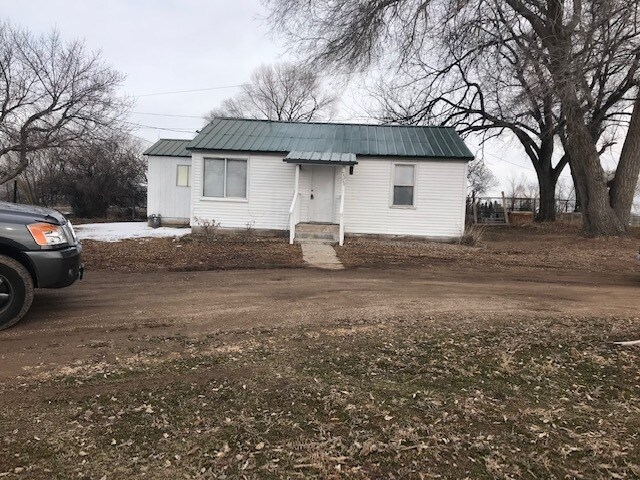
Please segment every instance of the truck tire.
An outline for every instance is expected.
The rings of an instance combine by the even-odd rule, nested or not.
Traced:
[[[8,328],[18,322],[28,311],[33,301],[34,293],[34,285],[31,275],[23,265],[14,259],[0,254],[0,330]]]

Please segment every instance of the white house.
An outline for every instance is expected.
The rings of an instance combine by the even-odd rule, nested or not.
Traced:
[[[194,228],[213,222],[221,229],[247,229],[289,232],[290,241],[308,239],[333,240],[342,244],[345,234],[401,235],[447,240],[459,238],[464,232],[467,164],[474,157],[454,129],[435,127],[387,126],[329,123],[302,123],[226,118],[216,118],[186,145],[184,140],[160,140],[145,152],[149,159],[148,194],[148,214],[158,214],[172,222],[177,219],[188,220]],[[182,194],[190,190],[190,201]],[[190,174],[184,173],[190,162]]]

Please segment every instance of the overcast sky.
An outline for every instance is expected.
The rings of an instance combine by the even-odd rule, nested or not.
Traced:
[[[135,135],[151,142],[161,138],[191,138],[203,124],[202,116],[222,100],[237,91],[237,85],[247,81],[253,69],[263,63],[271,63],[288,58],[283,44],[269,34],[267,26],[260,18],[264,13],[259,0],[22,0],[0,0],[2,15],[13,23],[26,27],[37,33],[45,33],[56,27],[66,39],[82,38],[91,49],[101,50],[104,60],[126,75],[122,92],[135,97],[136,103],[130,118]],[[505,188],[509,177],[525,175],[530,181],[536,180],[533,168],[514,142],[507,140],[494,143],[485,149],[485,160]],[[353,114],[344,107],[335,120],[354,121]],[[354,86],[344,100],[347,105],[358,95]],[[477,153],[477,146],[470,144],[472,150]],[[501,190],[499,186],[491,193],[496,194]]]

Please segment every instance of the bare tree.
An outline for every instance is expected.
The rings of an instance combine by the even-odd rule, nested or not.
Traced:
[[[547,0],[546,8],[521,0],[507,0],[514,14],[526,21],[533,39],[528,44],[534,53],[545,60],[543,64],[553,82],[554,90],[562,105],[565,126],[563,138],[565,149],[570,157],[572,172],[581,202],[585,227],[591,233],[608,235],[622,233],[628,227],[636,182],[640,171],[640,99],[637,92],[638,70],[640,63],[640,5],[616,0],[568,3]],[[617,79],[617,86],[607,101],[625,101],[625,95],[632,94],[633,109],[616,172],[612,181],[607,181],[600,159],[593,128],[599,117],[609,113],[601,109],[603,99],[594,94],[594,85],[606,78]],[[611,58],[617,58],[623,61],[614,63],[615,69],[609,72]]]
[[[45,149],[71,145],[78,141],[99,136],[119,121],[126,110],[127,103],[116,96],[115,90],[122,82],[124,76],[103,64],[99,53],[89,53],[81,41],[64,42],[56,31],[44,36],[35,36],[25,30],[6,23],[0,23],[0,185],[16,177],[28,166],[31,153]]]
[[[206,118],[210,121],[217,116],[228,116],[246,118],[266,119],[284,121],[308,121],[331,116],[338,97],[327,92],[323,88],[320,78],[314,70],[303,66],[286,63],[271,65],[262,65],[252,73],[250,82],[243,85],[241,91],[235,96],[224,100],[221,105],[210,112]]]
[[[468,186],[470,195],[474,198],[485,194],[492,188],[497,186],[498,182],[495,176],[482,159],[476,159],[469,163],[467,175]]]
[[[522,142],[519,132],[499,121],[505,117],[487,118],[484,114],[488,92],[500,99],[513,94],[506,76],[504,84],[490,85],[477,72],[486,72],[484,64],[498,73],[516,74],[516,90],[531,94],[510,99],[507,106],[515,101],[530,102],[532,98],[541,103],[532,110],[536,133],[545,133],[546,144],[525,139],[524,146],[533,150],[553,147],[556,133],[565,154],[552,169],[561,171],[562,161],[570,164],[582,206],[585,230],[592,234],[610,235],[626,232],[636,179],[640,170],[640,102],[628,113],[636,98],[640,57],[640,3],[620,0],[432,0],[411,0],[314,2],[302,0],[268,0],[274,27],[289,34],[289,40],[318,65],[349,69],[368,67],[386,55],[400,69],[424,63],[431,78],[428,95],[439,99],[440,105],[433,113],[452,116],[449,121],[466,121],[472,129],[477,118],[494,124],[496,133],[508,129]],[[600,160],[603,144],[609,141],[605,133],[625,120],[630,120],[615,178],[610,184],[606,181]],[[532,123],[528,120],[518,126],[529,135]],[[457,106],[462,100],[465,107],[461,113]],[[452,75],[463,82],[450,81]]]
[[[536,170],[541,203],[536,217],[537,221],[551,221],[555,219],[555,186],[561,173],[568,163],[568,157],[559,149],[557,136],[560,131],[560,109],[549,89],[532,88],[535,83],[546,79],[537,77],[529,62],[524,61],[519,53],[511,49],[495,48],[495,53],[490,60],[481,62],[476,58],[468,58],[456,51],[455,44],[445,46],[450,50],[442,63],[435,67],[419,58],[392,77],[378,83],[373,93],[377,106],[376,116],[384,123],[420,124],[431,123],[455,127],[462,136],[479,135],[481,145],[497,136],[511,135],[519,142]]]
[[[50,169],[56,172],[54,176],[46,178],[40,178],[41,188],[53,195],[65,197],[73,209],[75,215],[83,217],[104,217],[111,206],[128,207],[132,205],[141,183],[145,181],[146,163],[142,155],[142,149],[139,143],[126,134],[116,132],[109,138],[88,141],[81,145],[69,148],[49,150]]]
[[[52,207],[65,200],[64,194],[60,191],[57,179],[58,179],[62,166],[59,153],[60,148],[50,149],[39,150],[30,154],[30,160],[28,166],[16,177],[18,189],[18,202],[23,203]]]

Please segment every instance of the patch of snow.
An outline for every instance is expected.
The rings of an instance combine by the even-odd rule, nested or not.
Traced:
[[[141,238],[180,237],[191,233],[191,228],[160,227],[155,229],[148,226],[147,222],[115,222],[113,223],[98,223],[78,225],[74,225],[74,229],[77,235],[78,239],[83,240],[89,239],[98,241],[111,242],[118,242],[126,239]]]

